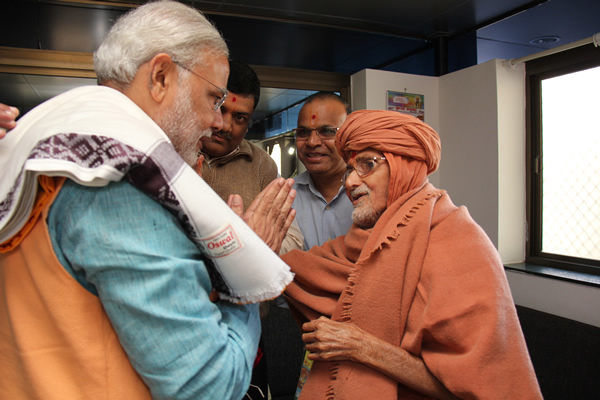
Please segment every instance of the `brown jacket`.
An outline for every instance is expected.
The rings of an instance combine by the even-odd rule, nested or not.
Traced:
[[[256,145],[244,139],[236,149],[227,155],[219,157],[211,157],[204,154],[205,159],[200,173],[207,184],[226,202],[230,194],[240,194],[243,200],[245,209],[249,206],[253,199],[272,181],[277,178],[277,166],[268,153]]]
[[[256,196],[272,181],[278,177],[277,166],[268,153],[258,146],[244,139],[238,147],[227,155],[219,157],[211,157],[204,154],[205,158],[201,170],[202,177],[213,190],[226,202],[230,194],[238,194],[242,197],[245,209],[249,206]],[[302,234],[295,219],[283,242],[280,255],[292,249],[302,249],[304,240]]]

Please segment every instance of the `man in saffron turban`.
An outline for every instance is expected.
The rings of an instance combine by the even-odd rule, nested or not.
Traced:
[[[286,291],[287,299],[304,331],[303,339],[314,363],[300,395],[300,399],[407,399],[442,398],[497,399],[501,398],[540,399],[541,394],[520,327],[500,257],[486,234],[473,220],[465,207],[456,207],[446,192],[431,185],[426,177],[438,168],[441,154],[440,138],[432,128],[416,118],[395,112],[361,110],[349,115],[336,136],[336,147],[346,162],[345,189],[354,206],[352,226],[347,234],[305,252],[293,251],[282,257],[297,275]]]

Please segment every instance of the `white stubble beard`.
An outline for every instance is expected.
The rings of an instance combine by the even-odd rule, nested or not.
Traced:
[[[201,129],[205,124],[199,116],[194,112],[191,100],[191,87],[183,82],[178,86],[181,88],[172,107],[170,108],[157,118],[157,123],[163,130],[171,140],[173,146],[177,152],[188,165],[195,167],[198,161],[198,148],[201,138],[212,134],[212,128]]]
[[[372,191],[364,184],[350,192],[352,197],[358,194],[364,194],[364,195],[355,206],[351,216],[354,223],[363,229],[369,229],[373,227],[385,210],[376,210],[370,202],[372,201],[370,197]]]

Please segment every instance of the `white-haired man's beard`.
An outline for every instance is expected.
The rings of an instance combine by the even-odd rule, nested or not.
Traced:
[[[358,203],[354,207],[352,215],[352,221],[362,229],[369,229],[373,227],[386,209],[382,209],[378,210],[373,206],[371,196],[371,190],[363,183],[362,185],[355,189],[350,193],[353,198],[359,195],[362,195]]]
[[[189,85],[179,84],[181,89],[176,98],[173,106],[157,118],[157,123],[169,137],[176,151],[189,166],[195,167],[198,161],[198,148],[200,144],[200,139],[205,136],[209,136],[213,133],[211,128],[203,128],[206,124],[193,110],[191,99],[191,90]]]

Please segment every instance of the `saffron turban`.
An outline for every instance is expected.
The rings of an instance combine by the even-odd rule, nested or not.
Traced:
[[[350,114],[338,131],[336,138],[336,147],[347,163],[352,151],[359,151],[369,148],[385,152],[408,157],[425,162],[427,166],[427,175],[431,174],[438,168],[441,157],[441,142],[438,133],[424,122],[412,116],[393,111],[377,110],[359,110]]]
[[[427,176],[437,170],[441,157],[441,141],[436,131],[420,120],[412,116],[393,111],[377,110],[359,110],[350,114],[340,128],[336,136],[336,147],[346,163],[355,154],[366,149],[374,149],[383,153],[390,167],[390,181],[388,191],[388,207],[404,194],[423,185],[427,181]]]

